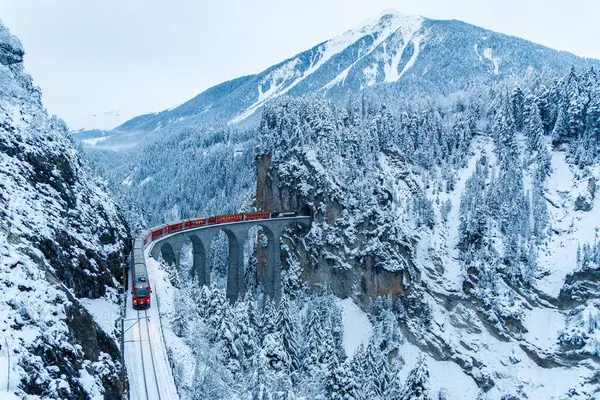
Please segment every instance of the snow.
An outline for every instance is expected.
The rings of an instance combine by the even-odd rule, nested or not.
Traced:
[[[437,398],[438,394],[443,388],[453,394],[460,394],[460,398],[467,399],[476,399],[479,390],[473,379],[466,375],[458,365],[450,361],[437,361],[408,342],[406,342],[400,347],[399,354],[404,360],[406,364],[399,372],[399,376],[402,381],[406,380],[409,373],[415,367],[419,357],[425,355],[426,362],[430,375],[429,379],[431,394],[433,398]]]
[[[363,71],[364,76],[366,81],[364,86],[367,87],[374,85],[377,81],[378,64],[377,63],[373,63],[373,64],[365,68]]]
[[[359,308],[350,297],[342,300],[339,300],[339,304],[342,310],[342,321],[344,330],[343,335],[343,345],[347,356],[352,357],[361,343],[365,345],[368,343],[373,332],[373,328],[366,313]]]
[[[149,183],[153,180],[153,177],[151,176],[147,177],[145,179],[141,181],[139,185],[142,186],[143,186]]]
[[[95,113],[91,115],[81,115],[75,118],[75,122],[71,124],[73,127],[72,131],[80,131],[97,129],[102,130],[111,130],[136,116],[130,113],[124,113],[119,110],[109,110],[101,113]]]
[[[6,392],[7,388],[11,390],[15,389],[18,382],[18,376],[14,370],[12,370],[12,361],[10,366],[8,361],[8,349],[3,339],[0,343],[2,346],[2,350],[0,350],[0,398],[9,400],[16,399],[20,398],[11,392]],[[9,367],[11,368],[10,375],[11,375],[10,386],[8,384]]]
[[[544,350],[551,350],[557,343],[559,332],[565,327],[565,317],[559,310],[548,308],[538,308],[536,307],[528,312],[525,319],[525,326],[528,331],[524,336],[527,341]]]
[[[79,382],[89,395],[90,400],[102,400],[105,398],[99,390],[96,380],[86,369],[79,370],[80,374]]]
[[[342,84],[344,83],[346,79],[351,68],[352,67],[348,67],[334,79],[325,85],[322,89],[323,90],[328,90],[332,87],[341,83]]]
[[[495,75],[499,75],[499,58],[494,58],[493,55],[493,50],[490,48],[486,48],[483,53],[483,56],[494,64],[494,73]]]
[[[580,184],[587,184],[587,178],[577,178],[566,161],[566,154],[562,152],[552,152],[551,164],[552,168],[552,175],[548,178],[546,196],[552,229],[547,244],[541,248],[538,256],[539,264],[548,275],[536,280],[536,287],[552,297],[558,296],[568,274],[574,271],[577,265],[576,258],[578,246],[587,243],[593,243],[600,225],[600,196],[595,197],[592,210],[587,212],[581,211],[574,211],[574,205]],[[600,179],[600,170],[597,168],[591,172],[596,179]]]
[[[121,183],[121,185],[127,186],[131,186],[132,184],[132,176],[130,173]]]
[[[478,49],[478,44],[474,44],[474,48],[475,52],[477,55],[479,59],[479,61],[483,62],[483,58],[479,52]]]
[[[398,42],[396,51],[386,72],[385,82],[397,82],[401,77],[404,72],[413,66],[419,51],[418,48],[420,44],[420,38],[415,37],[412,44],[416,47],[413,56],[409,62],[410,66],[404,68],[403,72],[399,75],[398,68],[402,55],[404,51],[415,34],[417,32],[421,29],[423,18],[419,17],[415,17],[407,20],[407,23],[403,24],[396,33],[396,35],[401,35],[402,40]]]
[[[109,300],[106,296],[102,298],[92,299],[81,299],[81,302],[90,313],[94,319],[94,320],[100,327],[103,331],[114,338],[115,322],[119,315],[119,311],[118,304],[114,301]]]
[[[463,276],[463,272],[459,257],[458,245],[459,239],[460,213],[459,213],[461,197],[465,189],[466,182],[475,170],[476,165],[482,154],[486,154],[489,163],[494,163],[495,158],[494,153],[494,145],[490,138],[483,136],[477,136],[473,141],[471,148],[473,154],[468,161],[467,167],[462,169],[458,172],[454,190],[449,193],[442,192],[439,196],[441,203],[449,199],[452,205],[451,210],[448,216],[448,220],[445,225],[439,224],[436,228],[436,237],[432,240],[437,251],[444,258],[444,284],[448,290],[458,292],[462,291]],[[427,254],[427,252],[420,252],[417,254]]]
[[[487,394],[489,399],[499,399],[506,394],[512,394],[523,399],[522,393],[535,393],[539,399],[557,399],[560,394],[567,392],[569,388],[580,384],[594,374],[594,369],[583,365],[568,367],[542,368],[533,361],[515,341],[504,342],[491,335],[481,322],[474,311],[460,305],[449,311],[433,298],[428,298],[432,309],[434,323],[429,329],[457,352],[453,357],[459,357],[469,363],[474,359],[484,363],[480,368],[473,365],[471,372],[483,375],[488,375],[495,381],[495,385]],[[472,378],[465,374],[455,362],[435,360],[426,354],[427,363],[430,373],[430,382],[435,395],[442,387],[453,393],[466,393],[462,398],[476,398],[476,385]],[[555,310],[535,311],[527,317],[528,327],[533,330],[529,334],[534,340],[534,345],[552,347],[556,331],[560,325],[561,314]],[[401,376],[406,376],[420,354],[425,354],[415,345],[407,341],[401,348],[399,353],[405,359],[406,367],[401,370]],[[457,323],[457,319],[469,325],[471,329],[465,329]],[[542,333],[545,328],[550,332]]]
[[[423,36],[415,36],[412,41],[414,48],[414,50],[412,55],[410,59],[405,66],[402,71],[399,75],[398,79],[400,79],[414,64],[418,56],[419,55],[421,42],[424,38]]]

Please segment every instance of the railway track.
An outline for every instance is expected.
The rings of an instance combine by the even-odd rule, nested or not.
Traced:
[[[157,372],[155,357],[152,345],[152,336],[149,325],[149,318],[147,310],[144,310],[143,313],[137,310],[138,326],[138,332],[140,351],[141,366],[143,378],[145,396],[143,397],[147,400],[162,399],[159,384],[159,378]],[[156,388],[156,396],[148,390],[150,386],[152,386],[151,380],[154,380],[154,384]],[[145,349],[144,343],[147,343],[147,349]],[[145,329],[141,326],[145,324]],[[143,337],[143,332],[147,336]],[[154,379],[149,379],[150,377]]]
[[[153,304],[150,308],[138,310],[133,307],[133,303],[130,299],[126,304],[125,321],[129,326],[124,328],[124,361],[126,366],[129,385],[129,400],[178,400],[179,398],[172,374],[172,368],[167,355],[157,303]],[[157,295],[152,299],[157,301]],[[155,278],[151,274],[150,279]]]
[[[155,382],[156,386],[156,392],[158,395],[159,400],[161,399],[160,391],[157,373],[156,372],[156,365],[154,353],[152,346],[151,334],[149,324],[149,319],[148,315],[147,310],[144,310],[145,321],[147,333],[147,338],[149,346],[151,359],[152,363],[152,368]]]
[[[137,311],[138,323],[137,321],[139,339],[140,351],[142,366],[142,372],[143,376],[146,399],[147,400],[149,400],[149,397],[147,381],[145,364],[144,359],[144,354],[143,343],[141,325],[140,311],[139,310]]]

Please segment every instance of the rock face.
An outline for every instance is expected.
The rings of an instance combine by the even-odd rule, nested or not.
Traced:
[[[412,249],[409,239],[404,242],[378,242],[372,249],[359,254],[358,249],[374,241],[373,232],[377,230],[377,221],[367,219],[359,225],[359,230],[352,234],[353,238],[344,237],[343,232],[348,211],[341,198],[341,191],[329,185],[319,167],[311,158],[296,154],[291,161],[294,171],[287,170],[290,164],[273,164],[271,154],[259,155],[256,162],[257,173],[256,203],[259,208],[266,211],[288,210],[310,212],[313,217],[313,234],[307,237],[308,246],[290,240],[286,241],[287,246],[303,264],[302,279],[315,287],[328,286],[336,296],[343,298],[352,297],[360,304],[366,307],[372,301],[379,297],[406,295],[411,279],[418,279],[418,273],[413,265],[411,253]],[[389,201],[391,195],[381,188],[379,200],[384,207]],[[401,265],[394,270],[385,266]],[[302,190],[307,187],[320,189],[318,190]],[[394,260],[389,260],[383,255],[389,256]],[[259,255],[259,274],[261,259]],[[326,187],[331,190],[321,190]]]
[[[575,208],[575,211],[584,211],[586,212],[592,210],[595,197],[596,181],[594,177],[590,177],[588,181],[586,186],[581,189],[579,194],[578,194],[574,204]]]
[[[82,398],[103,395],[107,398],[118,398],[122,388],[118,374],[120,353],[112,338],[100,328],[77,298],[85,297],[93,299],[113,294],[128,245],[129,232],[124,220],[106,192],[84,167],[63,121],[47,115],[41,102],[41,93],[22,66],[24,52],[19,41],[0,23],[0,337],[8,339],[0,345],[0,359],[10,351],[12,375],[10,385],[11,391],[21,396],[36,395],[45,398]]]

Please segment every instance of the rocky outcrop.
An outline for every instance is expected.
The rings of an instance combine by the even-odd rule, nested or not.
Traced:
[[[590,211],[593,207],[593,203],[595,198],[596,182],[595,177],[590,177],[586,185],[582,188],[576,198],[574,205],[576,211]]]
[[[405,266],[405,269],[394,271],[385,268],[386,260],[381,257],[380,248],[376,247],[366,252],[358,251],[372,238],[373,233],[377,228],[375,221],[364,220],[355,236],[351,241],[343,236],[347,223],[343,216],[348,211],[341,200],[341,192],[330,185],[327,191],[319,190],[302,190],[303,187],[321,188],[328,184],[308,158],[297,156],[299,167],[293,174],[282,165],[273,165],[271,155],[267,154],[257,157],[257,178],[256,201],[258,207],[264,211],[287,210],[310,212],[313,217],[313,229],[305,242],[286,240],[287,247],[292,249],[302,265],[302,279],[315,287],[328,286],[336,296],[343,298],[352,297],[365,307],[376,298],[390,295],[394,298],[407,293],[410,279],[418,275],[411,260],[411,249],[409,243],[388,242],[386,245],[394,248],[398,262]],[[387,198],[382,191],[382,199]],[[259,274],[261,258],[259,255]]]
[[[581,268],[570,274],[565,278],[565,282],[560,292],[558,299],[558,305],[563,309],[569,309],[583,304],[587,301],[600,298],[600,269],[597,265],[591,264],[583,268]]]

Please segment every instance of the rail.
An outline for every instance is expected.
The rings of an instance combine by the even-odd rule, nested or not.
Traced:
[[[137,313],[138,317],[137,325],[138,324],[139,343],[140,345],[140,352],[142,364],[142,368],[144,384],[145,391],[146,395],[146,399],[149,400],[149,396],[147,382],[145,365],[144,360],[144,353],[142,340],[141,331],[140,313],[138,309]]]
[[[150,357],[151,357],[153,373],[159,400],[161,399],[157,373],[156,374],[156,369],[154,353],[152,347],[152,343],[150,330],[149,325],[149,318],[147,312],[147,310],[144,310],[146,325],[147,335],[150,352]]]

